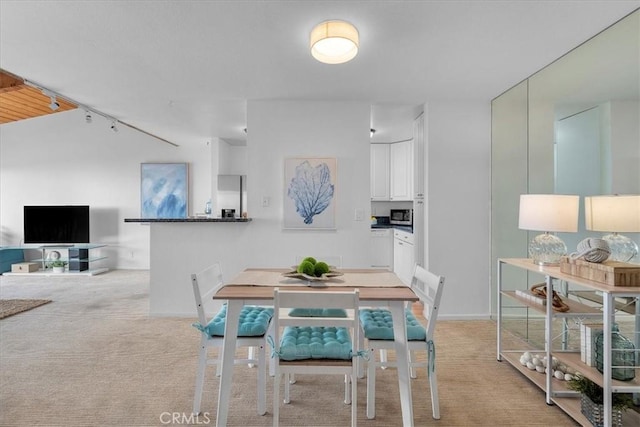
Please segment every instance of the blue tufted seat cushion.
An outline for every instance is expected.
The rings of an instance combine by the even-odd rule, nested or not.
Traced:
[[[346,318],[347,316],[346,310],[338,308],[292,308],[288,314],[292,317],[335,317]]]
[[[281,338],[279,355],[280,359],[290,361],[308,359],[341,359],[348,360],[352,359],[352,349],[349,331],[345,328],[341,327],[285,327]]]
[[[386,309],[360,309],[359,315],[365,338],[369,339],[390,340],[394,339],[392,316],[390,311]],[[410,309],[405,310],[407,330],[407,339],[411,341],[426,341],[426,330],[414,316]]]
[[[239,337],[255,336],[261,336],[266,333],[271,319],[273,315],[273,308],[269,307],[251,306],[243,306],[239,317],[238,334]],[[205,326],[203,331],[210,336],[224,336],[227,307],[225,303],[213,319]]]

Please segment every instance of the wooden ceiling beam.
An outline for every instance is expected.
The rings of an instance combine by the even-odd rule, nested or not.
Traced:
[[[71,110],[77,108],[75,104],[57,96],[56,101],[59,105],[59,109],[53,110],[50,107],[51,99],[39,89],[25,83],[23,79],[3,70],[0,70],[0,124]]]
[[[22,89],[22,88],[26,87],[23,80],[14,75],[4,71],[5,70],[0,70],[0,93],[3,93]]]

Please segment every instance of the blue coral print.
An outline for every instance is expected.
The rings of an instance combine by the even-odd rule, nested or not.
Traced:
[[[314,167],[306,160],[295,167],[295,174],[289,184],[288,193],[288,197],[294,201],[297,213],[303,218],[305,224],[312,224],[315,215],[322,213],[331,203],[334,193],[334,186],[331,182],[331,173],[327,163],[322,163]]]

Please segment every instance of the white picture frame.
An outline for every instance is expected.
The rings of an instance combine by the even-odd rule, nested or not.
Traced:
[[[284,162],[284,191],[283,228],[288,229],[317,230],[336,230],[336,214],[335,210],[337,190],[337,158],[308,157],[306,158],[298,157],[296,158],[286,158]]]

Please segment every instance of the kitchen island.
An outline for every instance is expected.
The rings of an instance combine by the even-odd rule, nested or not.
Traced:
[[[247,261],[242,255],[242,248],[250,244],[252,235],[252,218],[215,218],[193,217],[195,218],[171,219],[127,218],[124,222],[150,225],[150,269],[149,314],[153,316],[195,316],[195,304],[189,276],[202,270],[214,262],[220,262],[223,267],[224,279],[235,276],[247,266]]]

